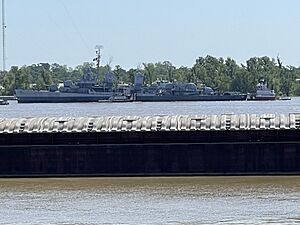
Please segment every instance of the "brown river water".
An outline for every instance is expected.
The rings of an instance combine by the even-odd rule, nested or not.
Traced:
[[[0,224],[56,224],[60,225],[73,224],[197,224],[300,224],[300,176],[268,176],[250,177],[159,177],[129,178],[53,178],[17,179],[0,179]]]

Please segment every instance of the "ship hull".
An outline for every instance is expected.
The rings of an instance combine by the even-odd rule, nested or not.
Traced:
[[[164,102],[171,101],[242,101],[247,99],[247,95],[198,95],[163,95],[159,96],[155,95],[147,95],[141,94],[143,95],[136,95],[135,99],[136,101],[151,102],[161,102],[166,101]]]
[[[113,97],[114,92],[106,92],[86,94],[76,93],[71,93],[51,92],[45,91],[23,90],[16,90],[16,96],[19,103],[59,103],[82,102],[96,102],[109,100],[112,95]],[[247,95],[160,95],[162,96],[147,94],[136,94],[133,101],[150,102],[187,101],[242,101],[247,99]]]
[[[20,103],[60,103],[81,102],[97,102],[100,100],[107,100],[112,96],[112,92],[90,93],[92,94],[71,93],[51,92],[45,91],[23,90],[16,90],[16,96],[19,104]]]

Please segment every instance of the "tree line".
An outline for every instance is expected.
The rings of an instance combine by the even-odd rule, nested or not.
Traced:
[[[199,57],[191,68],[182,66],[176,68],[172,63],[168,61],[153,63],[143,63],[141,68],[133,68],[126,70],[119,65],[112,68],[109,65],[101,66],[98,75],[99,81],[103,80],[104,74],[110,70],[114,75],[114,80],[115,84],[124,83],[132,84],[134,80],[134,76],[137,72],[141,72],[144,76],[145,85],[148,85],[157,80],[162,80],[182,82],[191,82],[197,84],[198,87],[205,86],[209,86],[221,93],[227,91],[238,91],[244,93],[254,93],[256,90],[256,86],[260,80],[265,80],[270,89],[274,89],[277,95],[290,96],[300,96],[300,67],[288,66],[284,66],[279,58],[275,59],[266,56],[262,57],[253,57],[247,60],[245,64],[237,64],[235,60],[231,58],[218,58],[208,55],[205,57]],[[58,64],[40,63],[19,67],[13,65],[9,71],[1,71],[0,80],[0,95],[13,95],[15,89],[34,89],[41,90],[52,84],[57,84],[65,80],[77,81],[90,68],[95,75],[98,72],[93,63],[84,63],[73,68]]]

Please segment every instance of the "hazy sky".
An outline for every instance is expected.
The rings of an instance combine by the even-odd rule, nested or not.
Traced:
[[[104,46],[101,64],[107,64],[109,57],[113,57],[112,65],[118,64],[125,68],[137,67],[141,62],[155,62],[168,60],[177,66],[192,66],[197,58],[208,54],[217,57],[232,57],[239,63],[243,63],[252,56],[262,56],[266,55],[275,58],[279,54],[284,64],[300,66],[300,1],[295,0],[155,0],[5,0],[6,18],[7,68],[13,65],[19,66],[42,62],[57,63],[64,64],[72,67],[92,60],[95,52],[95,45],[100,44]]]

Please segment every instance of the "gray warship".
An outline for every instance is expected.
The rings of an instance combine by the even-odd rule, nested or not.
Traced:
[[[97,102],[100,100],[108,100],[110,97],[115,95],[115,92],[113,88],[113,76],[111,72],[105,74],[104,82],[101,85],[97,84],[97,80],[90,70],[80,79],[80,80],[74,83],[69,80],[64,81],[62,87],[58,88],[58,85],[50,85],[47,90],[32,90],[16,89],[15,93],[18,103],[55,103],[78,102]]]
[[[193,83],[170,82],[164,81],[157,81],[149,86],[144,86],[144,77],[142,73],[137,73],[134,78],[134,84],[130,86],[120,86],[116,88],[113,87],[113,72],[107,72],[104,77],[104,81],[102,84],[98,84],[95,76],[89,71],[80,80],[74,83],[70,80],[64,81],[63,86],[59,88],[55,85],[50,85],[48,90],[30,90],[16,89],[15,94],[19,103],[56,103],[79,102],[126,102],[133,101],[150,102],[173,101],[242,101],[247,99],[247,94],[242,94],[238,92],[226,92],[222,94],[217,93],[210,87],[204,87],[200,89]]]
[[[141,72],[137,72],[134,77],[133,85],[119,85],[115,88],[113,85],[114,76],[113,72],[109,71],[104,75],[104,81],[100,84],[95,76],[89,68],[80,80],[74,83],[70,80],[64,81],[62,86],[59,87],[55,84],[49,86],[48,90],[16,89],[15,93],[18,103],[56,103],[79,102],[117,102],[140,101],[147,102],[170,101],[223,101],[246,100],[247,95],[236,92],[226,92],[223,94],[219,94],[209,87],[203,87],[200,91],[194,83],[187,83],[158,81],[153,83],[149,86],[144,86],[144,77]],[[101,46],[96,46],[96,57],[92,60],[96,61],[97,69],[97,75],[99,75],[100,61],[100,54]]]
[[[70,80],[64,81],[62,86],[58,87],[58,85],[54,84],[49,86],[48,90],[16,89],[15,93],[18,103],[56,103],[79,102],[93,102],[104,101],[118,95],[113,87],[113,73],[109,70],[104,76],[104,81],[101,83],[99,83],[97,78],[92,72],[89,68],[85,73],[81,78],[81,79],[74,83]],[[100,51],[103,46],[96,46],[96,57],[92,61],[96,61],[97,69],[97,75],[99,75],[100,61]],[[118,89],[118,93],[124,92],[119,90]]]
[[[217,93],[210,87],[205,86],[200,89],[197,88],[196,84],[192,83],[173,82],[161,81],[157,81],[149,86],[143,86],[143,82],[144,76],[140,73],[135,74],[134,91],[134,101],[152,102],[167,101],[242,101],[247,99],[247,94],[242,94],[238,92],[226,92],[222,94]]]

